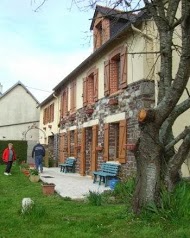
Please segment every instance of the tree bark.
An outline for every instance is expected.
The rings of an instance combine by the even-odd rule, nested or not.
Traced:
[[[161,163],[162,147],[159,141],[159,131],[154,123],[149,122],[140,126],[141,130],[140,138],[137,144],[137,149],[135,153],[137,168],[136,186],[133,199],[133,209],[135,213],[139,213],[142,207],[147,204],[151,202],[159,203],[160,188],[161,168]]]

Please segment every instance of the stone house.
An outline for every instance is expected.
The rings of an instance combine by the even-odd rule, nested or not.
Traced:
[[[155,41],[156,37],[156,29],[146,12],[141,12],[137,14],[127,14],[117,10],[110,9],[105,7],[97,6],[95,10],[90,29],[93,31],[93,43],[94,49],[93,53],[67,76],[53,89],[55,92],[40,104],[40,127],[47,134],[44,140],[41,132],[42,143],[49,144],[54,154],[54,158],[58,163],[64,161],[66,157],[73,156],[77,158],[76,171],[83,175],[91,175],[93,171],[98,169],[103,161],[116,161],[122,164],[122,169],[127,175],[133,173],[136,167],[132,148],[138,137],[139,133],[137,117],[139,109],[153,107],[157,103],[156,99],[158,83],[157,67],[159,67],[156,54],[158,47],[158,42]]]

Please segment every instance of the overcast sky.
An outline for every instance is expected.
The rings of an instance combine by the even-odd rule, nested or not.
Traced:
[[[92,53],[92,40],[90,40],[90,27],[91,21],[94,11],[88,8],[88,11],[79,11],[76,6],[71,6],[71,0],[48,0],[38,12],[34,11],[39,4],[41,0],[36,0],[36,3],[31,4],[31,0],[1,0],[0,5],[0,54],[0,82],[3,86],[3,93],[20,80],[40,102],[50,95],[52,89],[67,75],[86,58]],[[44,92],[36,89],[44,90],[49,92]]]

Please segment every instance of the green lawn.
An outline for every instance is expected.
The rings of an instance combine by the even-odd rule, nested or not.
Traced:
[[[33,183],[21,173],[18,166],[13,166],[12,171],[13,176],[6,176],[3,174],[4,170],[4,165],[0,165],[0,238],[23,238],[21,237],[28,238],[32,237],[36,238],[47,237],[91,238],[98,237],[120,238],[124,237],[129,238],[138,238],[165,237],[180,238],[190,237],[190,225],[182,219],[179,221],[162,219],[146,218],[148,219],[134,218],[127,210],[127,206],[124,204],[104,204],[101,206],[93,206],[86,202],[80,201],[67,201],[56,194],[52,196],[43,196],[40,182],[38,183]],[[21,202],[23,197],[29,197],[33,199],[35,203],[33,210],[29,213],[25,215],[21,214]]]

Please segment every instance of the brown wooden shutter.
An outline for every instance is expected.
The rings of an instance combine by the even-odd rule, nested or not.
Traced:
[[[60,133],[59,140],[59,163],[63,163],[64,161],[64,150],[65,146],[64,143],[65,145],[64,137],[64,133]]]
[[[65,91],[65,95],[66,93],[65,98],[65,112],[67,115],[68,111],[68,86]]]
[[[78,150],[77,151],[78,137],[78,132],[77,128],[74,132],[74,157],[77,158]]]
[[[126,145],[125,147],[126,143],[126,120],[122,120],[121,122],[120,120],[119,127],[119,162],[122,163],[126,163]]]
[[[45,125],[46,124],[45,121],[45,108],[43,111],[43,124]]]
[[[68,156],[71,156],[71,133],[69,130],[67,133],[68,147]]]
[[[98,69],[96,69],[94,73],[94,100],[95,102],[98,101]]]
[[[77,110],[76,109],[76,79],[73,83],[73,111]]]
[[[61,102],[60,105],[61,103],[60,108],[60,120],[63,116],[63,94],[62,92],[61,98]]]
[[[104,127],[104,153],[103,158],[104,156],[104,161],[108,161],[109,159],[109,124],[105,124]]]
[[[83,106],[86,106],[87,104],[87,77],[83,79]]]
[[[54,120],[54,102],[52,105],[52,123]]]
[[[127,53],[126,55],[127,51],[127,49],[128,48],[124,47],[123,48],[120,55],[121,69],[121,82],[120,86],[121,88],[125,88],[127,85]]]
[[[74,94],[73,89],[73,84],[74,86],[73,81],[70,86],[70,111],[73,112],[73,99],[74,95],[72,94]]]
[[[82,132],[81,145],[81,152],[80,167],[80,175],[84,176],[85,174],[86,165],[85,167],[86,158],[86,132],[85,128],[82,128]]]
[[[110,94],[110,61],[108,60],[109,61],[105,61],[104,64],[104,95],[106,96]]]
[[[91,168],[91,172],[96,171],[97,169],[97,153],[96,149],[98,141],[98,125],[94,125],[92,128],[92,153]]]

